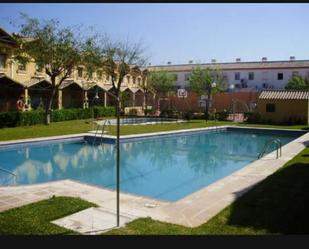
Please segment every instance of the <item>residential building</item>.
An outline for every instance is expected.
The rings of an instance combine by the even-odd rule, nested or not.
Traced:
[[[261,115],[263,121],[275,123],[295,124],[309,124],[309,91],[276,90],[267,90],[261,92],[258,98],[257,103],[257,110]]]
[[[191,60],[189,64],[178,64],[158,65],[149,67],[149,70],[153,71],[160,70],[164,70],[177,75],[177,79],[176,84],[177,88],[188,88],[189,84],[189,80],[192,69],[198,66],[205,68],[218,69],[222,72],[223,77],[227,84],[227,90],[234,86],[234,91],[259,91],[267,89],[272,89],[276,90],[285,89],[285,87],[292,76],[297,74],[303,77],[309,77],[309,60],[295,60],[295,56],[291,56],[289,60],[281,61],[268,61],[266,57],[263,57],[261,61],[241,62],[241,58],[237,58],[235,62],[219,63],[213,59],[211,63],[193,64]]]
[[[50,77],[44,72],[43,68],[39,68],[33,60],[25,64],[20,63],[14,59],[14,51],[16,44],[13,35],[0,28],[0,41],[1,45],[0,50],[0,111],[7,111],[16,110],[16,102],[22,94],[26,102],[30,102],[32,108],[36,108],[40,106],[44,106],[50,94],[51,88]],[[107,93],[112,90],[112,83],[110,77],[104,75],[103,70],[99,70],[90,77],[86,77],[86,73],[82,64],[74,69],[69,78],[64,81],[56,94],[56,100],[53,107],[60,109],[64,107],[76,107],[85,108],[94,104],[94,101],[100,101],[100,105],[113,105],[114,99]],[[129,94],[131,101],[130,106],[140,106],[144,105],[141,84],[141,75],[137,75],[131,76],[129,73],[125,78],[120,90]]]

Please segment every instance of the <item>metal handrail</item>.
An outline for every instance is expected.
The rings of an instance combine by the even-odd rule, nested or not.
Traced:
[[[111,124],[110,120],[106,119],[105,121],[104,119],[104,122],[102,126],[100,141],[102,142],[103,137],[105,129],[106,124],[108,123],[110,128],[110,132],[111,130]],[[93,145],[94,145],[97,137],[97,135],[100,125],[101,124],[97,123],[97,127],[93,141]]]
[[[4,169],[0,167],[0,171],[2,171],[13,176],[14,178],[14,184],[18,183],[17,182],[17,175],[11,171],[10,171],[6,169]]]
[[[282,144],[280,139],[274,139],[270,140],[266,143],[265,144],[262,151],[261,152],[258,156],[258,160],[259,159],[265,154],[267,148],[273,143],[277,144],[276,145],[276,159],[278,159],[278,152],[280,152],[280,158],[282,155]]]
[[[110,120],[106,119],[108,120],[105,120],[102,128],[101,136],[101,140],[100,140],[102,144],[102,140],[104,135],[105,127],[108,122],[109,126],[109,131],[111,131],[111,124]]]

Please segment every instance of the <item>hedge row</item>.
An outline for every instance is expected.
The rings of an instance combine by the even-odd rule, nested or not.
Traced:
[[[294,115],[280,121],[280,122],[269,119],[264,119],[259,112],[247,112],[245,114],[244,112],[245,118],[247,123],[260,124],[280,125],[302,125],[307,124],[307,122],[306,118],[302,118],[298,116]]]
[[[87,109],[77,108],[57,110],[53,110],[51,114],[51,122],[56,122],[70,120],[82,119],[102,117],[111,116],[115,115],[115,107],[100,107],[96,106],[96,107]],[[20,112],[0,112],[0,128],[5,127],[25,126],[28,125],[43,124],[45,119],[45,112],[42,110],[32,110],[34,111]]]

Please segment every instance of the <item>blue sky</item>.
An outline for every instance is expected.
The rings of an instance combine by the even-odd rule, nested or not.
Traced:
[[[11,32],[19,31],[14,27],[8,21],[19,18],[19,12],[23,12],[38,18],[58,18],[63,25],[82,24],[88,26],[95,26],[97,30],[107,33],[116,38],[125,38],[129,36],[129,40],[138,41],[142,40],[147,47],[147,53],[152,64],[165,64],[170,60],[173,64],[186,63],[191,59],[201,63],[208,62],[214,57],[219,62],[230,62],[239,57],[244,61],[250,61],[259,60],[265,56],[270,60],[284,60],[293,55],[298,59],[309,59],[309,33],[308,29],[309,23],[309,4],[201,4],[153,4],[149,3],[141,4],[110,4],[98,3],[88,4],[84,3],[66,4],[0,4],[0,26]]]

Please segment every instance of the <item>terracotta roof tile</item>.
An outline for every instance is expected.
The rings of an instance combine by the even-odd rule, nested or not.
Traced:
[[[288,90],[265,90],[261,92],[259,96],[259,99],[299,99],[297,100],[308,99],[309,101],[309,90],[307,91]]]

